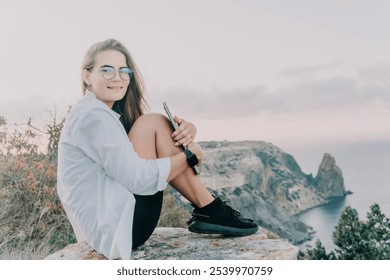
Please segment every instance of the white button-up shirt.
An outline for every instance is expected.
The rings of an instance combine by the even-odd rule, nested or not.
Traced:
[[[73,106],[66,120],[58,146],[58,159],[57,184],[58,194],[60,198],[78,241],[86,241],[97,251],[110,259],[130,259],[132,246],[132,234],[135,199],[133,194],[146,195],[151,195],[166,188],[171,165],[169,158],[150,160],[141,159],[134,150],[132,145],[119,119],[119,115],[101,101],[91,92],[87,91],[83,98]]]

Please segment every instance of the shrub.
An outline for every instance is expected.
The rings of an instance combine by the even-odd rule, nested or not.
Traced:
[[[313,259],[317,260],[324,259],[351,260],[386,260],[390,259],[390,220],[382,213],[378,204],[373,204],[367,214],[367,221],[360,221],[356,210],[350,207],[346,207],[343,211],[333,234],[333,241],[337,248],[328,255],[318,239],[315,248],[309,249],[299,257],[306,259]]]
[[[22,259],[32,258],[53,252],[75,241],[74,235],[56,191],[56,178],[57,146],[64,119],[59,122],[54,117],[44,130],[39,130],[33,126],[30,119],[24,128],[14,127],[13,131],[9,132],[4,118],[0,118],[0,151],[1,159],[0,180],[0,256]],[[41,147],[40,144],[45,136],[47,143],[47,147]]]

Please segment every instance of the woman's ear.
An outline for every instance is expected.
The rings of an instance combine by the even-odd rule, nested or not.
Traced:
[[[90,78],[90,72],[88,70],[84,69],[83,68],[82,77],[82,78],[85,84],[87,84],[89,86],[91,85]]]

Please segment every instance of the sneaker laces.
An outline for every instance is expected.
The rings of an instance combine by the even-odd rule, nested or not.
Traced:
[[[240,217],[241,215],[242,214],[238,211],[234,209],[230,206],[228,205],[226,201],[222,201],[222,205],[223,204],[225,208],[227,208],[230,213],[234,215],[232,216],[236,216]]]

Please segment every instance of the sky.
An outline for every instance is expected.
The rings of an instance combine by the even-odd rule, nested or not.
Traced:
[[[81,98],[80,76],[82,59],[86,51],[93,43],[113,37],[127,46],[143,76],[146,86],[146,96],[151,112],[164,113],[162,102],[166,101],[173,113],[195,124],[198,129],[197,140],[262,140],[280,146],[345,142],[390,140],[390,32],[389,1],[359,0],[316,1],[304,0],[285,1],[237,0],[187,0],[146,1],[137,0],[35,1],[1,0],[0,17],[0,60],[2,64],[0,68],[0,116],[4,116],[9,123],[23,123],[31,116],[36,123],[45,123],[54,114],[63,118],[71,105]]]

